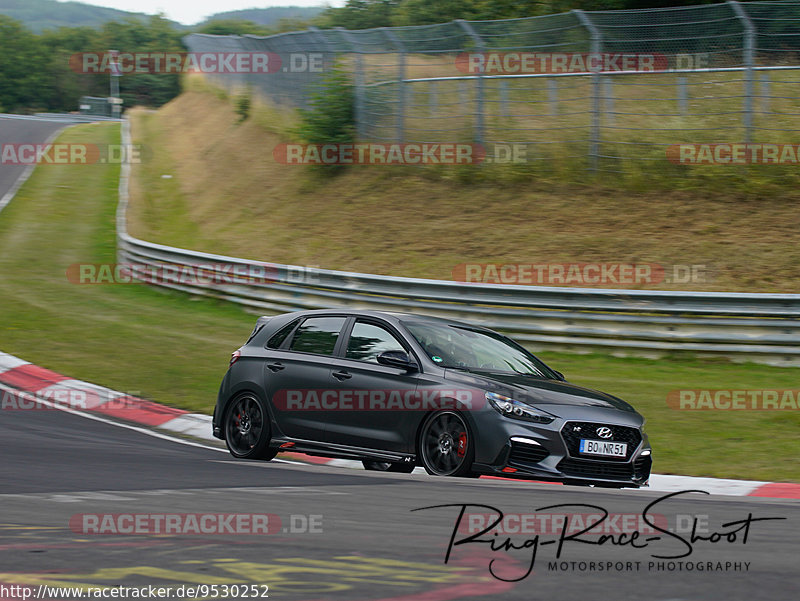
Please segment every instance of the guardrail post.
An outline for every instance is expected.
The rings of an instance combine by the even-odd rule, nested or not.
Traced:
[[[398,86],[398,94],[396,124],[396,142],[403,143],[405,136],[405,128],[404,123],[406,107],[406,50],[405,46],[397,36],[389,29],[384,27],[380,29],[385,36],[397,47],[401,50],[398,62],[398,72],[397,76]]]
[[[364,95],[365,91],[363,63],[360,48],[359,50],[352,34],[342,27],[335,28],[340,34],[345,42],[346,46],[355,54],[355,113],[354,117],[356,123],[357,141],[362,141],[366,139],[366,123],[365,118]]]
[[[475,124],[475,130],[474,141],[478,144],[484,144],[484,77],[482,73],[479,73],[476,80],[476,101]],[[475,43],[477,51],[483,53],[486,48],[484,41],[480,36],[468,22],[462,19],[454,20]]]
[[[743,57],[745,68],[745,91],[743,111],[743,121],[745,132],[745,142],[749,144],[752,140],[754,87],[753,76],[755,37],[756,30],[749,16],[737,0],[727,0],[733,11],[742,24],[744,31],[744,40]]]
[[[600,104],[601,92],[601,76],[595,72],[592,76],[592,109],[589,159],[590,157],[590,168],[592,172],[596,172],[598,165],[600,141],[600,128],[601,108]],[[590,34],[591,38],[591,52],[594,54],[600,54],[602,49],[602,37],[600,32],[583,11],[579,9],[575,9],[570,12],[574,13],[580,22],[587,30]]]

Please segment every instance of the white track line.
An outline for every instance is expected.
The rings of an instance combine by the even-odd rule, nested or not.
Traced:
[[[27,166],[21,175],[17,179],[6,194],[0,199],[0,212],[9,204],[21,187],[32,174],[37,164],[32,164]],[[52,133],[43,143],[45,145],[51,144],[57,137],[67,129],[77,124],[72,124],[70,125],[66,125]],[[3,119],[9,117],[2,115]]]
[[[10,393],[33,403],[45,405],[64,412],[93,420],[145,434],[153,437],[171,441],[190,446],[214,450],[226,453],[229,451],[220,448],[175,437],[148,429],[128,424],[122,423],[82,411],[66,407],[59,403],[55,403],[39,397],[33,394],[21,391],[17,389],[0,384],[0,390]]]

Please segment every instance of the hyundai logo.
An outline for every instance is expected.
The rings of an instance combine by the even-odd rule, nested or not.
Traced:
[[[601,427],[596,430],[596,434],[601,438],[607,439],[612,438],[613,434],[611,429],[607,427]]]

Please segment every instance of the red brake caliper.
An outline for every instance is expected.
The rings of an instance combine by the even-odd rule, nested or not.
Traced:
[[[459,435],[458,439],[457,454],[459,457],[463,457],[465,455],[467,446],[467,437],[466,432],[463,432]]]

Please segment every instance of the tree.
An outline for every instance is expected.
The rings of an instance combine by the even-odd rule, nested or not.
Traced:
[[[325,12],[320,20],[321,25],[327,27],[343,27],[347,29],[363,29],[389,26],[393,25],[393,17],[396,9],[402,0],[348,0],[344,7],[338,8],[332,8]]]
[[[35,110],[68,111],[77,110],[82,95],[109,96],[109,74],[80,73],[79,61],[70,63],[71,57],[85,53],[104,53],[111,49],[132,53],[163,52],[181,52],[185,50],[181,40],[181,32],[162,16],[153,16],[146,20],[132,18],[119,22],[106,23],[100,30],[87,27],[64,27],[35,35],[20,23],[5,16],[0,16],[0,38],[4,48],[0,55],[0,105],[7,111],[26,112]],[[168,101],[180,93],[179,74],[148,73],[120,77],[120,90],[125,106],[140,104],[158,106]]]
[[[0,14],[0,38],[3,42],[4,50],[0,54],[0,104],[7,110],[13,111],[28,106],[41,106],[36,103],[44,74],[45,54],[37,42],[37,37],[18,22]]]
[[[196,31],[199,33],[217,35],[243,35],[247,34],[256,35],[268,35],[273,32],[267,27],[256,24],[252,21],[241,19],[222,19],[210,21],[204,24]]]

